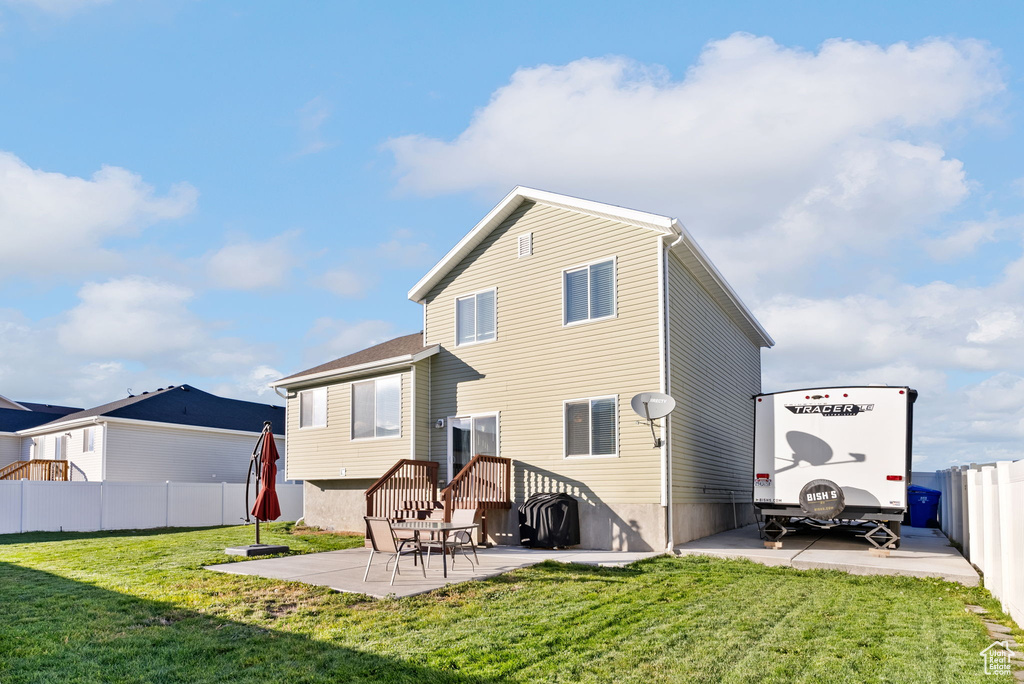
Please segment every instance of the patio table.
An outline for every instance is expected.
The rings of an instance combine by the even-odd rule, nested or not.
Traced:
[[[426,520],[392,520],[391,525],[394,530],[408,530],[416,532],[417,538],[421,532],[440,532],[442,539],[442,549],[450,533],[456,531],[470,531],[479,527],[479,523],[465,524]],[[447,578],[447,554],[443,549],[442,554],[443,577]]]

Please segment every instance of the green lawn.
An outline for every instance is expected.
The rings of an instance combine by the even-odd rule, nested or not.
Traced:
[[[0,536],[0,682],[231,682],[717,682],[987,682],[978,653],[990,643],[979,617],[964,610],[965,604],[979,604],[1010,625],[986,591],[933,580],[851,576],[836,572],[805,572],[738,562],[696,558],[655,558],[620,570],[548,563],[487,581],[464,584],[419,597],[380,601],[297,584],[204,571],[202,565],[224,561],[223,547],[248,542],[251,531],[241,528],[79,534],[63,533]],[[361,537],[291,534],[288,525],[271,525],[264,541],[285,543],[302,552],[359,546]]]

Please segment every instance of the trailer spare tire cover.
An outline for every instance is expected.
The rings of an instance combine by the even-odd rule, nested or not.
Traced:
[[[832,481],[825,479],[815,479],[804,485],[800,492],[800,506],[803,512],[809,517],[821,519],[831,519],[836,517],[845,509],[845,497],[842,489]]]

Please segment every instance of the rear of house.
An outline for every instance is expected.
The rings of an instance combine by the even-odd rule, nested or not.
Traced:
[[[508,507],[482,505],[491,541],[518,544],[515,508],[537,492],[565,492],[579,500],[583,547],[640,550],[658,549],[746,521],[750,513],[751,395],[760,390],[759,350],[772,342],[677,222],[669,218],[517,187],[411,290],[410,298],[424,306],[424,330],[276,382],[288,390],[289,477],[306,480],[306,522],[319,526],[359,530],[368,505],[364,492],[401,459],[429,463],[441,486],[465,476],[474,457],[509,463]],[[630,398],[642,391],[670,391],[681,407],[658,427],[662,443],[654,445],[648,425],[631,412]]]

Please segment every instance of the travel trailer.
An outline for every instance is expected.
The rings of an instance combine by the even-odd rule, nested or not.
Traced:
[[[907,487],[910,481],[913,406],[918,392],[908,387],[870,386],[805,389],[755,395],[754,478],[754,505],[764,517],[763,537],[775,542],[788,532],[787,524],[797,520],[822,527],[854,522],[869,522],[872,526],[864,536],[877,547],[892,548],[898,547],[901,523],[907,508]]]

